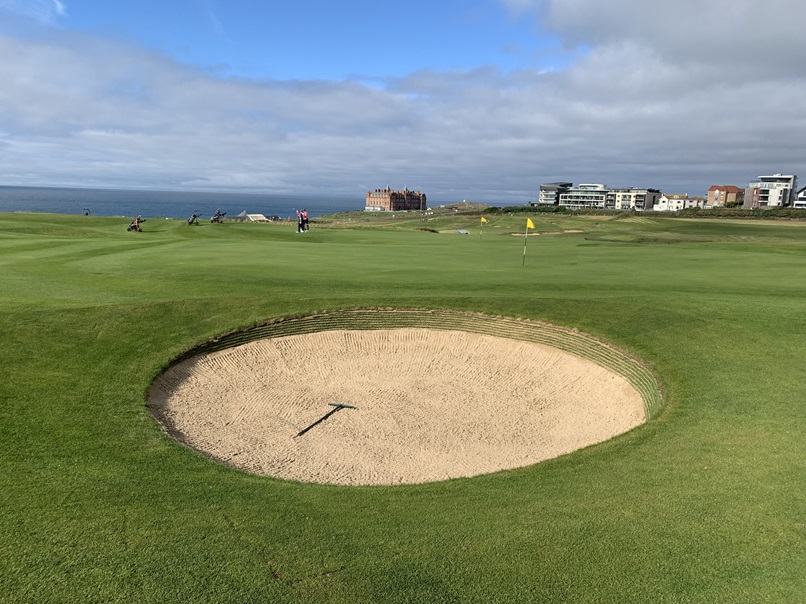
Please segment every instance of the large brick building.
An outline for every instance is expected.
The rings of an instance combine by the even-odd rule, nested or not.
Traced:
[[[426,199],[426,195],[417,191],[411,191],[405,188],[401,191],[395,191],[388,187],[367,192],[366,197],[365,211],[394,211],[427,210]]]
[[[723,207],[727,205],[742,205],[744,201],[745,190],[732,185],[712,185],[708,191],[708,205],[712,207]]]

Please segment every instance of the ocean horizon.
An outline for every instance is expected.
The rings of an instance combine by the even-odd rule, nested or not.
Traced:
[[[139,216],[146,218],[187,218],[195,212],[203,218],[209,218],[218,209],[230,216],[235,216],[244,211],[282,218],[295,218],[295,209],[306,209],[311,217],[334,213],[364,210],[364,197],[349,198],[248,193],[106,189],[56,187],[0,186],[0,212],[26,212],[130,217]]]

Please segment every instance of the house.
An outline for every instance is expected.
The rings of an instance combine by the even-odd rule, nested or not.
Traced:
[[[664,194],[659,197],[658,202],[651,208],[655,211],[670,212],[679,211],[691,206],[686,204],[690,201],[686,192],[682,194]]]
[[[797,192],[797,195],[794,201],[793,207],[796,209],[806,209],[806,186]]]

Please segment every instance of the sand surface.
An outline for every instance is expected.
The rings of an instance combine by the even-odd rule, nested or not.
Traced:
[[[548,346],[464,332],[415,329],[354,331],[339,330],[261,340],[219,352],[193,357],[172,367],[156,380],[149,391],[150,408],[166,430],[179,440],[213,458],[253,473],[307,482],[352,485],[420,483],[482,474],[529,465],[614,437],[646,421],[641,395],[623,378],[591,362]],[[351,405],[339,410],[301,436],[296,435],[335,408],[330,404]]]

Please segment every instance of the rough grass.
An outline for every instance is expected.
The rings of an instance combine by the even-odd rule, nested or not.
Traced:
[[[802,602],[806,597],[806,417],[803,394],[806,273],[806,225],[800,223],[533,216],[538,232],[585,231],[529,238],[526,265],[521,267],[523,239],[496,233],[521,232],[526,216],[493,217],[479,239],[478,216],[437,217],[440,234],[416,230],[424,224],[414,216],[408,225],[360,216],[360,229],[330,222],[299,236],[292,225],[187,225],[182,221],[147,221],[143,233],[127,233],[125,221],[102,218],[0,214],[0,361],[5,370],[0,397],[0,602],[525,602]],[[150,381],[171,358],[211,336],[284,316],[363,306],[450,309],[541,320],[580,329],[641,357],[660,378],[666,394],[664,409],[652,422],[612,441],[536,466],[469,479],[406,487],[339,488],[259,478],[216,464],[164,437],[148,414],[143,394]],[[645,245],[618,241],[674,241]]]

